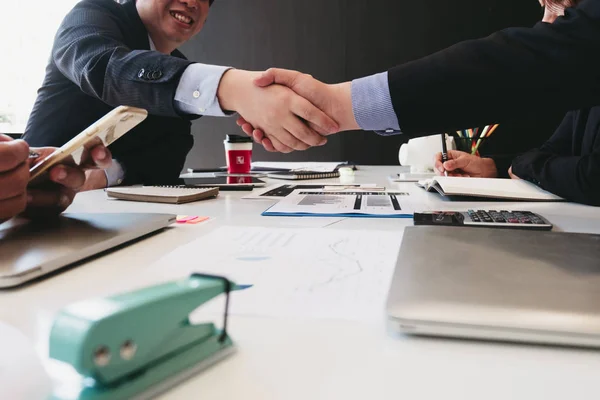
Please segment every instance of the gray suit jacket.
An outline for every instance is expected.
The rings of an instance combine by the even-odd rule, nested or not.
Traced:
[[[66,17],[57,32],[45,76],[27,126],[24,138],[33,146],[60,146],[115,107],[123,104],[147,109],[150,117],[110,147],[114,157],[123,165],[126,173],[125,184],[143,183],[148,184],[168,184],[176,182],[187,155],[193,144],[189,119],[198,116],[180,116],[174,107],[174,97],[181,75],[190,63],[177,49],[169,56],[150,50],[148,34],[137,12],[134,0],[118,4],[113,0],[81,0]]]

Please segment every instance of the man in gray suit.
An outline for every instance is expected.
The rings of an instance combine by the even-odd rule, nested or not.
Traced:
[[[114,158],[111,167],[105,171],[89,171],[84,189],[92,189],[121,184],[171,184],[176,182],[193,141],[190,131],[190,120],[202,115],[223,116],[237,112],[254,125],[271,134],[274,146],[298,150],[325,143],[326,139],[318,133],[332,133],[340,129],[335,122],[312,104],[288,88],[281,86],[259,88],[251,82],[259,73],[189,61],[176,48],[199,32],[204,24],[213,0],[127,0],[119,4],[112,0],[82,0],[66,16],[57,32],[45,78],[28,122],[24,138],[33,146],[60,146],[119,104],[145,108],[150,113],[147,119],[110,147]],[[312,130],[304,121],[312,123]]]

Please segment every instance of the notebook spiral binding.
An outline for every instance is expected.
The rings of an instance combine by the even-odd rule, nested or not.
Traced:
[[[182,189],[213,189],[214,187],[202,187],[190,185],[152,185],[148,186],[143,187],[159,188],[163,188]]]
[[[284,173],[279,173],[267,174],[267,177],[279,179],[302,180],[312,179],[335,178],[340,176],[340,172],[338,171],[325,172],[305,171],[291,171]]]
[[[340,175],[341,174],[337,171],[333,171],[335,172],[317,173],[305,173],[307,174],[302,173],[298,174],[300,176],[312,179],[328,178],[339,177]]]

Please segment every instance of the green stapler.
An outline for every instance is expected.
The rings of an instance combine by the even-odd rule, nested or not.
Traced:
[[[54,387],[51,399],[110,400],[153,397],[227,356],[233,352],[233,344],[227,333],[227,316],[230,290],[244,289],[223,277],[199,274],[195,274],[186,279],[150,287],[133,292],[105,298],[87,300],[70,305],[61,311],[55,319],[50,335],[49,358],[71,365],[78,375],[75,386],[72,379],[61,380],[61,375],[53,372]],[[226,294],[223,328],[218,330],[213,323],[191,325],[188,317],[193,309],[222,293]]]

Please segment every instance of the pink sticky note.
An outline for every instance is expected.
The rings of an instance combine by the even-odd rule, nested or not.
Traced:
[[[188,224],[196,224],[202,222],[203,222],[209,219],[209,217],[195,217],[197,218],[187,221]]]
[[[196,224],[204,221],[208,219],[209,219],[209,217],[189,216],[182,215],[178,215],[176,221],[177,223],[186,224],[186,223],[191,224]]]

